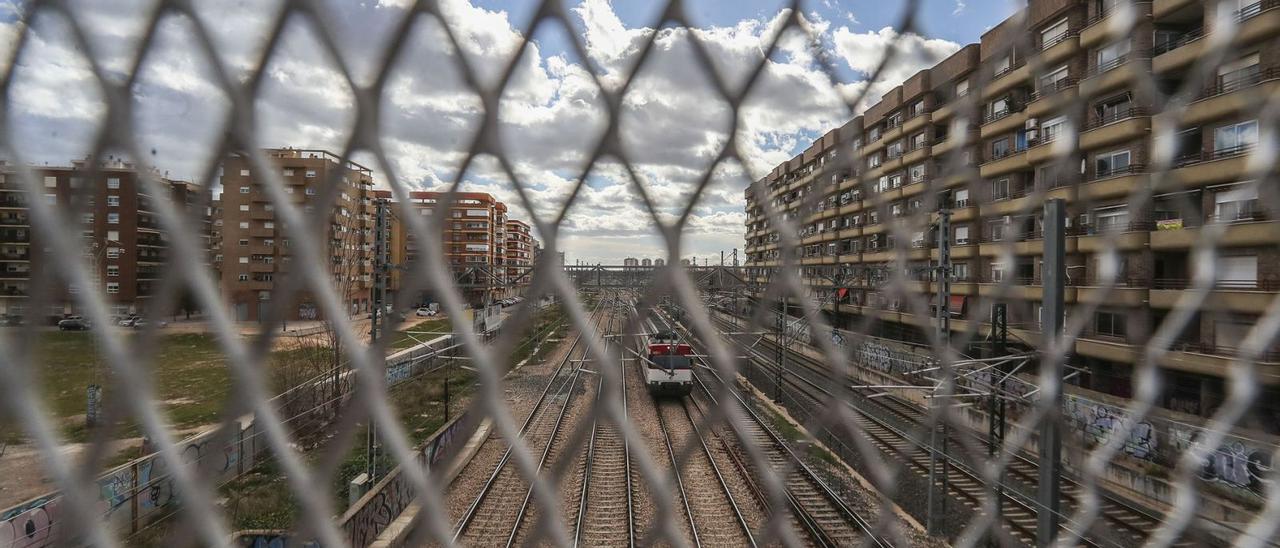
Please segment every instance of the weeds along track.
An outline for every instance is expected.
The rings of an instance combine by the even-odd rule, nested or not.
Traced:
[[[486,480],[475,494],[469,506],[455,525],[454,541],[483,546],[506,545],[512,543],[528,507],[531,484],[513,460],[512,447],[508,445]],[[520,428],[519,440],[531,453],[541,470],[566,418],[571,405],[582,391],[582,358],[587,355],[584,337],[592,335],[579,333],[575,337]],[[606,332],[612,322],[614,309],[602,299],[591,313],[592,323],[598,332]],[[492,443],[501,439],[496,437],[486,443]]]

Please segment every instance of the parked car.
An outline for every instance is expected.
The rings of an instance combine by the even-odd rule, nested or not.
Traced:
[[[419,307],[416,311],[415,315],[419,317],[432,317],[437,315],[437,311],[435,309],[426,307]]]
[[[168,323],[166,321],[160,320],[151,321],[140,317],[138,318],[134,318],[130,326],[134,328],[144,328],[150,325],[153,325],[158,328],[162,328],[167,327]]]
[[[80,331],[89,330],[91,326],[89,321],[81,317],[69,317],[58,322],[58,328],[62,331]]]
[[[121,327],[134,327],[136,322],[142,318],[136,317],[127,317],[122,319],[118,320],[117,325]]]

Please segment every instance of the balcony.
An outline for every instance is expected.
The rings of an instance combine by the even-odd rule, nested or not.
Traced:
[[[1137,138],[1148,134],[1151,127],[1150,114],[1146,109],[1135,107],[1110,111],[1101,116],[1090,116],[1081,130],[1079,141],[1080,149],[1089,150]]]
[[[1221,247],[1275,246],[1280,243],[1280,221],[1267,220],[1252,216],[1247,219],[1243,218],[1227,220],[1218,220],[1210,216],[1211,221],[1230,223],[1216,244]],[[1153,250],[1185,250],[1196,246],[1199,240],[1201,227],[1197,225],[1185,224],[1184,218],[1157,222],[1157,230],[1150,234],[1150,245]]]
[[[1149,243],[1149,234],[1154,229],[1155,223],[1150,221],[1132,221],[1099,226],[1095,225],[1080,227],[1083,234],[1077,238],[1078,251],[1084,253],[1095,253],[1114,248],[1119,251],[1134,251],[1141,250],[1147,247]]]
[[[1030,76],[1030,68],[1026,64],[1025,59],[1018,59],[1007,68],[993,74],[990,80],[983,89],[983,98],[988,99],[1009,90],[1018,85],[1026,82]]]
[[[1181,121],[1183,125],[1201,125],[1240,112],[1248,112],[1257,107],[1253,104],[1259,99],[1271,97],[1280,92],[1280,68],[1255,66],[1217,77],[1213,83],[1202,90],[1195,101],[1186,107],[1182,114]],[[1252,93],[1242,93],[1247,90]]]
[[[1201,305],[1203,310],[1222,311],[1258,314],[1265,313],[1277,291],[1280,291],[1280,282],[1273,280],[1217,280],[1211,287],[1209,296]],[[1154,280],[1149,302],[1153,308],[1168,309],[1175,308],[1179,299],[1189,290],[1193,290],[1194,282],[1188,279],[1174,278],[1164,278]]]
[[[1083,200],[1092,200],[1128,196],[1140,189],[1148,178],[1146,165],[1134,163],[1124,167],[1098,172],[1085,184],[1079,187],[1079,198]]]
[[[1203,26],[1186,32],[1171,40],[1153,45],[1153,72],[1160,74],[1191,65],[1203,55],[1205,44]],[[1193,47],[1186,46],[1194,43]]]
[[[1075,91],[1079,83],[1079,79],[1072,77],[1067,77],[1051,82],[1041,83],[1040,87],[1031,93],[1028,97],[1028,116],[1038,117],[1075,100],[1076,94],[1067,92]]]
[[[1174,178],[1184,187],[1197,187],[1209,184],[1235,181],[1246,175],[1248,154],[1252,151],[1254,145],[1249,144],[1241,146],[1195,152],[1181,156],[1175,160],[1175,168],[1172,173]]]
[[[989,178],[1020,170],[1029,169],[1030,165],[1026,157],[1026,151],[1024,149],[1007,153],[1000,156],[995,156],[987,162],[979,166],[979,176],[983,178]]]
[[[1040,52],[1041,62],[1047,64],[1051,64],[1059,62],[1078,52],[1080,45],[1080,38],[1078,30],[1071,29],[1055,37],[1043,42],[1040,46]]]
[[[1140,77],[1145,77],[1144,70],[1141,66],[1140,59],[1136,57],[1137,52],[1133,52],[1108,62],[1091,66],[1080,84],[1080,92],[1083,97],[1090,97],[1130,84]]]

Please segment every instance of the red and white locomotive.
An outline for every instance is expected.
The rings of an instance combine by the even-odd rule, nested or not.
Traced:
[[[647,341],[646,372],[646,382],[650,393],[658,395],[688,395],[692,390],[692,362],[689,356],[693,353],[691,346],[680,341],[674,332],[655,332],[649,336]]]

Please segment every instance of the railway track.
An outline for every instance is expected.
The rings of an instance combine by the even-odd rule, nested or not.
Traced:
[[[488,546],[513,544],[524,520],[532,484],[526,480],[520,470],[511,462],[513,448],[509,446],[463,516],[455,526],[454,542]],[[563,423],[573,397],[579,390],[583,362],[579,358],[586,354],[581,332],[575,338],[568,351],[521,426],[519,438],[527,448],[539,455],[539,470],[545,464]],[[599,327],[607,327],[612,319],[612,309],[600,306],[607,299],[603,299],[591,313],[592,322]]]
[[[925,410],[892,396],[859,399],[859,404],[845,401],[870,441],[887,456],[904,463],[910,471],[923,477],[928,476],[929,454],[927,441],[912,435],[911,431],[927,431]],[[1098,520],[1085,532],[1067,522],[1077,507],[1084,489],[1078,482],[1063,477],[1061,511],[1065,529],[1075,537],[1080,545],[1091,546],[1124,547],[1145,542],[1160,525],[1160,519],[1145,510],[1126,505],[1113,497],[1102,495]],[[1035,543],[1036,515],[1034,497],[1039,468],[1034,461],[1022,454],[1015,454],[1006,468],[1007,475],[1002,503],[1002,528],[1014,539],[1028,545]],[[806,399],[813,409],[827,404],[833,393],[826,388],[832,380],[824,367],[807,356],[791,353],[789,361],[800,368],[789,368],[783,376],[785,385]],[[946,475],[948,492],[967,509],[980,515],[983,501],[990,495],[990,491],[971,463],[955,455],[948,455],[949,464]],[[772,361],[773,342],[761,339],[769,351],[749,347],[753,364],[775,376],[778,368]],[[985,444],[985,439],[971,430],[950,429],[948,439],[958,443],[957,436],[971,436],[970,441]],[[1190,546],[1195,543],[1184,540],[1175,545]],[[893,420],[885,420],[884,413],[892,416]],[[732,328],[721,321],[720,328]],[[872,406],[874,410],[865,409],[863,405]]]
[[[785,441],[770,429],[765,422],[742,397],[737,390],[729,390],[746,417],[739,426],[753,445],[763,452],[769,469],[774,472],[785,471],[783,482],[790,525],[796,530],[807,532],[809,541],[818,546],[846,546],[866,543],[875,546],[892,546],[891,542],[877,533],[869,521],[847,506],[831,487],[794,452]],[[702,372],[694,372],[695,393],[708,400],[711,406],[723,405],[704,381]],[[749,464],[752,459],[739,448],[734,448],[735,457],[749,475],[755,476],[754,484],[759,485],[759,470]],[[700,357],[695,357],[695,361],[718,385],[726,382]],[[689,404],[704,414],[707,407],[697,401],[697,396],[690,394]],[[695,341],[680,325],[679,330],[687,341]],[[761,504],[768,505],[768,499],[757,489]]]
[[[612,425],[599,419],[598,414],[593,423],[588,447],[581,459],[579,476],[581,480],[578,491],[574,540],[574,545],[601,546],[634,546],[636,542],[636,513],[629,442]],[[605,383],[606,376],[601,373],[597,390],[597,409],[601,409],[600,401],[606,393],[619,399],[623,416],[629,417],[625,368],[619,359],[618,372],[622,390],[607,393]],[[606,350],[610,342],[606,339]],[[602,364],[603,368],[613,364]]]

